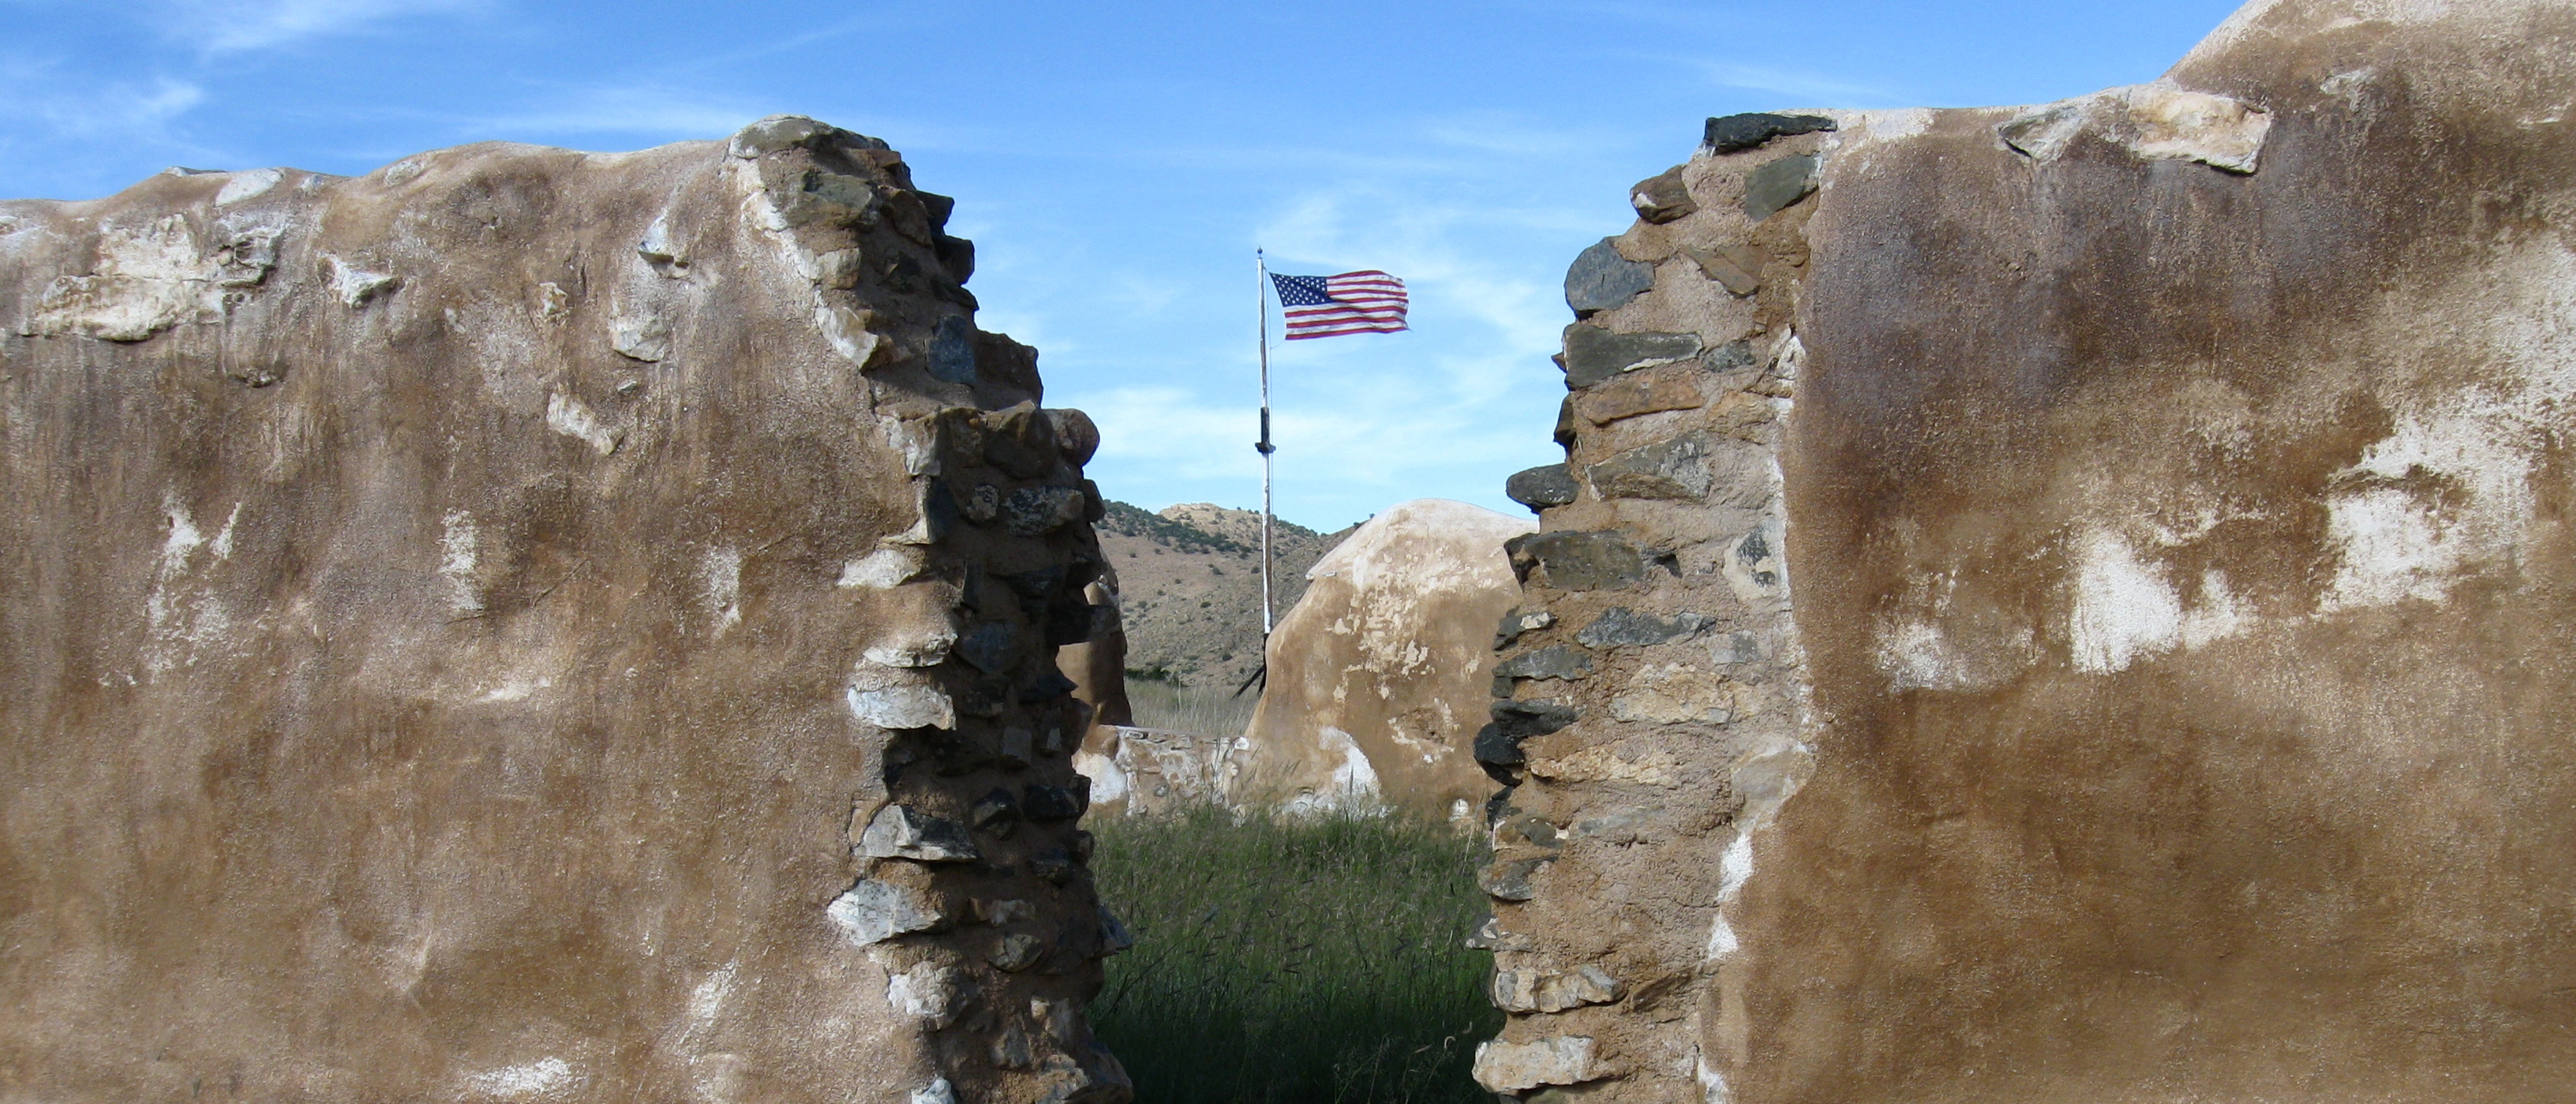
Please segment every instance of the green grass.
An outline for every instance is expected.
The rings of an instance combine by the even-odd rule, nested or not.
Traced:
[[[1502,1018],[1482,992],[1491,956],[1462,946],[1487,909],[1472,877],[1485,845],[1473,836],[1397,817],[1341,816],[1301,821],[1257,816],[1240,822],[1223,810],[1204,809],[1177,816],[1100,821],[1094,869],[1100,895],[1138,939],[1134,948],[1108,961],[1107,987],[1088,1012],[1094,1029],[1134,1076],[1139,1104],[1491,1104],[1467,1073],[1475,1044],[1498,1031]]]
[[[1199,687],[1179,685],[1163,680],[1130,677],[1126,683],[1134,723],[1141,727],[1191,733],[1197,735],[1227,737],[1243,734],[1258,703],[1258,688],[1234,695],[1234,687]]]

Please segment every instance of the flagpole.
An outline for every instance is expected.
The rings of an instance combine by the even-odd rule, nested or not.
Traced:
[[[1263,467],[1261,552],[1261,589],[1264,645],[1273,630],[1272,564],[1272,455],[1276,450],[1271,440],[1270,388],[1267,357],[1267,300],[1270,292],[1265,259],[1260,249],[1256,247],[1256,312],[1258,316],[1260,381],[1260,436],[1255,449],[1261,454]]]

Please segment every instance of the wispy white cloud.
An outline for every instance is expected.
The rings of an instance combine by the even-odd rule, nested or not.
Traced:
[[[364,31],[374,25],[412,16],[474,13],[486,7],[486,0],[160,0],[151,19],[166,33],[212,54],[272,49],[303,40]]]
[[[1808,71],[1723,63],[1703,64],[1703,70],[1717,86],[1765,92],[1799,101],[1781,106],[1862,108],[1900,106],[1915,102],[1915,98],[1879,86],[1848,80],[1836,75]]]

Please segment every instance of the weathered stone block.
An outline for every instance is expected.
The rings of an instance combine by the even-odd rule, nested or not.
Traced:
[[[925,814],[907,805],[896,804],[884,807],[868,824],[859,842],[860,853],[873,858],[903,858],[926,862],[955,862],[976,860],[981,856],[963,824]]]
[[[1495,668],[1495,674],[1507,678],[1574,679],[1591,670],[1591,658],[1568,647],[1556,646],[1528,652],[1505,661]]]
[[[1622,607],[1611,607],[1577,633],[1577,640],[1585,646],[1597,649],[1654,646],[1690,639],[1716,623],[1713,618],[1692,611],[1680,611],[1668,617],[1659,617]]]
[[[1605,238],[1580,254],[1568,271],[1565,281],[1565,300],[1578,318],[1622,306],[1653,285],[1653,266],[1628,260],[1619,253],[1613,239]]]
[[[1512,476],[1506,482],[1505,490],[1507,497],[1535,511],[1548,507],[1564,505],[1575,501],[1579,494],[1579,487],[1564,464],[1560,463],[1527,469]]]
[[[1641,219],[1654,224],[1673,222],[1698,210],[1698,206],[1689,193],[1683,180],[1681,167],[1677,166],[1662,174],[1639,183],[1631,189],[1631,202]]]
[[[1567,327],[1564,338],[1566,381],[1569,390],[1580,390],[1636,369],[1690,359],[1702,350],[1697,335],[1669,333],[1618,333],[1596,326],[1578,324]]]
[[[1575,396],[1577,408],[1584,418],[1598,426],[1645,414],[1694,408],[1703,405],[1705,398],[1696,382],[1685,376],[1666,373],[1651,373],[1640,377],[1616,380]]]
[[[1759,147],[1775,138],[1835,130],[1837,125],[1833,119],[1815,115],[1786,115],[1767,113],[1743,113],[1709,118],[1704,127],[1703,145],[1713,154],[1729,154]]]
[[[1695,501],[1707,497],[1719,469],[1712,461],[1712,439],[1705,433],[1695,432],[1628,451],[1587,469],[1587,477],[1602,498],[1673,499]]]
[[[1811,195],[1817,189],[1820,159],[1809,155],[1798,155],[1778,159],[1762,166],[1747,175],[1742,207],[1747,217],[1757,223]]]
[[[1586,1005],[1612,1003],[1619,999],[1623,991],[1618,982],[1598,966],[1587,964],[1572,971],[1554,972],[1525,969],[1496,971],[1489,983],[1489,996],[1495,1007],[1511,1012],[1555,1013]]]
[[[1605,1076],[1608,1071],[1594,1059],[1595,1040],[1589,1037],[1553,1036],[1526,1043],[1489,1042],[1479,1045],[1472,1070],[1477,1082],[1497,1093],[1519,1093],[1545,1085],[1572,1085]]]
[[[1644,579],[1648,563],[1644,553],[1620,533],[1567,531],[1526,535],[1506,543],[1506,549],[1516,573],[1524,584],[1571,591],[1583,591],[1618,588]]]

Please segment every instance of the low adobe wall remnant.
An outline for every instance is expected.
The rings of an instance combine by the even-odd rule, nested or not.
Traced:
[[[1266,644],[1266,680],[1255,714],[1224,770],[1233,803],[1300,810],[1381,806],[1421,817],[1470,825],[1493,786],[1474,760],[1473,747],[1496,664],[1490,645],[1496,621],[1516,602],[1517,587],[1502,545],[1533,528],[1528,521],[1448,499],[1421,499],[1398,504],[1374,516],[1306,571],[1307,587]]]
[[[1041,410],[1033,351],[973,326],[972,244],[941,232],[951,201],[919,190],[886,144],[799,118],[772,118],[722,141],[603,156],[497,143],[426,153],[354,179],[283,170],[159,176],[103,201],[0,203],[0,479],[13,493],[0,534],[0,1097],[71,1102],[164,1098],[1123,1102],[1126,1078],[1091,1041],[1079,1013],[1124,937],[1091,894],[1072,753],[1084,722],[1052,655],[1090,627],[1098,494],[1080,475],[1097,435],[1079,412]]]
[[[2576,971],[2576,753],[2564,735],[2576,698],[2564,636],[2576,619],[2576,128],[2576,11],[2548,2],[2411,5],[2281,1],[2250,4],[2159,82],[2035,108],[1743,116],[1714,120],[1697,156],[1634,190],[1639,223],[1580,257],[1568,277],[1566,464],[1516,476],[1511,493],[1541,509],[1543,533],[1514,542],[1526,596],[1504,662],[1525,671],[1480,746],[1514,780],[1494,818],[1494,997],[1513,1017],[1476,1064],[1486,1086],[1530,1101],[2556,1100],[2576,1073],[2565,998]]]

